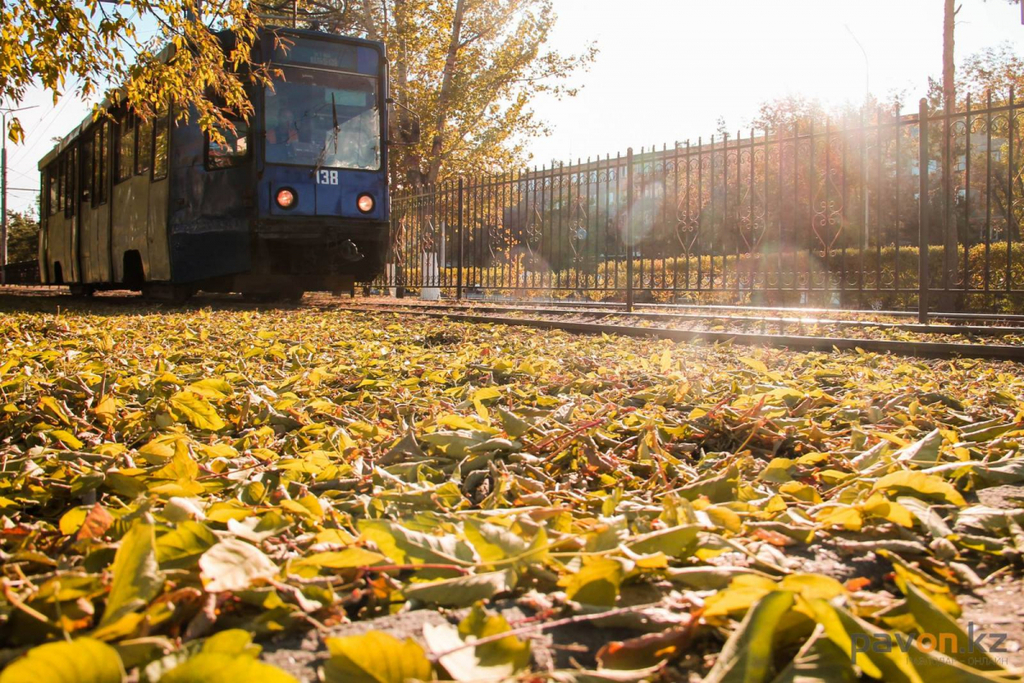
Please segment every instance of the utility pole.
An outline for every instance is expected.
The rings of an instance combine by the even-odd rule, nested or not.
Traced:
[[[864,176],[862,179],[864,189],[863,196],[864,207],[863,208],[864,224],[862,230],[860,248],[862,256],[867,251],[868,245],[868,228],[870,215],[870,200],[868,188],[868,181],[867,168],[864,166]],[[870,67],[867,52],[848,24],[844,24],[847,31],[860,50],[863,56],[865,71],[865,88],[864,101],[861,111],[861,121],[863,124],[863,112],[868,106],[870,99]],[[861,135],[865,135],[863,125],[860,125]]]
[[[34,108],[34,106],[16,108],[0,108],[0,133],[2,133],[2,143],[0,143],[0,190],[0,283],[6,284],[6,268],[8,261],[7,198],[8,185],[7,176],[7,154],[6,145],[8,133],[7,115],[13,113]]]
[[[865,106],[870,96],[870,69],[868,56],[865,49],[848,24],[844,24],[844,26],[862,53],[865,67]]]

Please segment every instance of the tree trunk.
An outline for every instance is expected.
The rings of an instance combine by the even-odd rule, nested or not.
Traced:
[[[395,31],[398,45],[397,55],[392,57],[395,63],[398,83],[397,98],[399,103],[408,106],[407,97],[408,75],[408,52],[406,40],[408,19],[406,9],[406,0],[394,0],[394,11]]]
[[[438,103],[435,125],[435,134],[432,141],[432,147],[429,161],[427,182],[432,184],[436,182],[439,174],[442,160],[445,121],[447,117],[448,102],[450,98],[453,80],[457,64],[458,51],[460,46],[461,32],[466,0],[457,0],[453,21],[452,30]]]
[[[376,26],[373,15],[372,9],[370,6],[370,0],[362,0],[362,8],[363,20],[362,22],[368,38],[376,41],[380,40],[380,34]]]
[[[943,60],[943,96],[944,106],[947,112],[954,112],[955,102],[955,86],[954,81],[955,73],[954,50],[955,0],[945,0],[944,15]]]
[[[394,24],[393,40],[389,40],[389,57],[395,68],[395,86],[392,94],[400,105],[408,108],[409,56],[407,40],[409,28],[408,8],[405,0],[394,0],[393,18]],[[411,186],[421,185],[423,174],[420,167],[420,157],[407,147],[392,147],[390,165],[393,181],[406,182]],[[404,126],[410,115],[405,108],[397,108],[394,112]]]

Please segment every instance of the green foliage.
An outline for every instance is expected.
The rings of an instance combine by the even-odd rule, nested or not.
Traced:
[[[39,225],[38,218],[29,212],[8,211],[8,263],[16,263],[36,260],[38,256],[38,247]]]
[[[171,103],[180,119],[188,118],[190,107],[197,109],[199,122],[206,130],[215,130],[215,125],[229,125],[226,114],[248,115],[253,110],[244,89],[249,80],[266,81],[266,70],[250,62],[250,50],[260,22],[247,2],[203,3],[204,14],[198,19],[191,14],[192,3],[169,0],[140,0],[124,6],[105,4],[97,0],[78,2],[49,0],[29,3],[3,3],[0,12],[0,101],[20,102],[31,85],[37,82],[53,94],[55,104],[72,87],[85,99],[105,90],[111,102],[126,101],[133,110],[147,117]],[[238,40],[226,53],[213,31],[232,28]],[[24,126],[16,117],[5,134],[15,143],[24,139]],[[135,29],[141,20],[152,21],[158,26],[157,35],[147,39]]]

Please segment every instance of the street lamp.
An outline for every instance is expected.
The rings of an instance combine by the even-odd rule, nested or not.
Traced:
[[[844,24],[844,26],[862,53],[865,67],[865,103],[866,105],[870,93],[869,80],[870,73],[868,56],[864,48],[848,24]]]
[[[864,225],[862,226],[861,253],[861,259],[868,246],[869,202],[867,176],[868,170],[864,169],[863,185],[864,205],[863,213],[864,219]],[[864,60],[865,74],[865,82],[864,109],[868,106],[870,95],[870,73],[869,60],[866,51],[848,24],[844,24],[844,26],[861,51]],[[861,134],[866,136],[862,129]]]

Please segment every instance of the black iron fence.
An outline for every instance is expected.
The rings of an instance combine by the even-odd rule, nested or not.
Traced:
[[[0,266],[0,284],[13,285],[36,285],[40,284],[40,273],[38,261],[26,261],[24,262],[13,263]]]
[[[981,106],[968,98],[962,112],[929,112],[923,99],[916,114],[882,110],[816,126],[811,123],[759,134],[725,136],[492,177],[468,178],[398,194],[392,198],[392,240],[387,269],[377,286],[454,297],[536,297],[627,302],[738,303],[753,305],[812,305],[937,310],[1024,307],[1024,248],[1019,227],[1024,219],[1020,108],[1011,91],[1004,100],[988,95]]]

